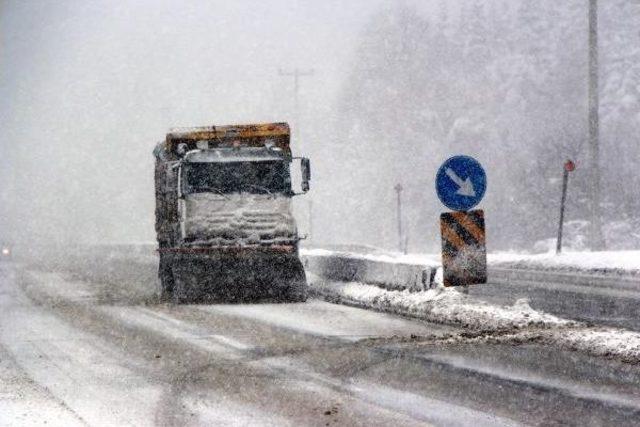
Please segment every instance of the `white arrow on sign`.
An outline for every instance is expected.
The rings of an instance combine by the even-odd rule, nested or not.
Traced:
[[[446,168],[445,172],[450,179],[457,185],[460,186],[456,193],[463,196],[475,197],[476,195],[473,185],[469,177],[463,180],[450,168]]]

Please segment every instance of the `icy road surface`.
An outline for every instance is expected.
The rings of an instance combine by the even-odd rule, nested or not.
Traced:
[[[530,424],[610,425],[637,425],[640,421],[640,370],[637,365],[561,350],[531,341],[491,343],[462,329],[314,300],[301,304],[205,305],[172,306],[153,302],[153,283],[130,283],[117,287],[74,280],[58,274],[34,271],[4,263],[0,267],[0,425],[124,425],[455,425],[492,426]]]

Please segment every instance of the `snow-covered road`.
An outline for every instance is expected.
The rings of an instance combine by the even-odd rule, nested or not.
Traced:
[[[640,420],[640,370],[637,365],[558,348],[535,339],[500,340],[500,330],[486,336],[459,328],[315,300],[300,304],[206,305],[176,306],[156,303],[146,296],[153,292],[153,283],[110,285],[73,280],[59,274],[31,271],[17,265],[2,264],[0,274],[0,425],[31,425],[45,421],[50,425],[503,425],[533,424],[632,425]]]
[[[497,268],[489,268],[489,282],[484,285],[471,287],[470,296],[497,304],[511,304],[520,299],[525,298],[532,308],[566,318],[595,324],[619,327],[640,331],[640,317],[638,313],[640,306],[640,277],[619,276],[613,273],[596,275],[582,272],[559,272],[529,269]]]
[[[638,312],[640,302],[640,251],[614,251],[532,255],[520,254],[489,254],[488,283],[469,287],[469,294],[473,300],[489,302],[493,305],[511,306],[520,301],[524,301],[536,311],[557,316],[564,319],[587,322],[592,324],[625,328],[640,331],[640,318]],[[441,284],[442,270],[438,254],[412,254],[406,255],[395,253],[348,253],[316,248],[301,251],[307,259],[332,259],[339,262],[320,264],[311,262],[308,270],[326,279],[337,281],[354,281],[376,284],[389,290],[404,289],[397,286],[388,286],[388,282],[403,281],[408,282],[408,278],[398,274],[397,266],[405,266],[419,272],[421,268],[436,270],[435,283]],[[369,266],[358,261],[378,263],[372,274],[365,274]],[[358,271],[358,276],[351,273],[354,269]],[[343,260],[354,260],[350,264]],[[378,280],[367,280],[369,276]]]

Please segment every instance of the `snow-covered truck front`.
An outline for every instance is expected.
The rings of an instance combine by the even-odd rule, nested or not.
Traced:
[[[297,193],[292,190],[291,167],[294,159],[289,145],[290,133],[287,123],[272,123],[259,125],[213,126],[184,129],[168,133],[164,142],[155,147],[156,228],[159,254],[159,277],[162,297],[176,301],[202,300],[239,301],[262,297],[291,301],[305,301],[307,292],[305,273],[298,255],[299,238],[291,207],[291,198],[309,190],[310,168],[308,158],[299,158],[302,171],[302,193]]]

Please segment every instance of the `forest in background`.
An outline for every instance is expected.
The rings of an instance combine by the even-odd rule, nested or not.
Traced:
[[[435,250],[438,212],[444,210],[434,191],[434,175],[440,163],[453,154],[475,155],[488,170],[488,193],[481,205],[486,210],[489,238],[492,249],[531,248],[537,241],[555,236],[559,211],[562,168],[565,159],[573,159],[579,168],[570,176],[567,215],[570,222],[570,244],[577,249],[588,247],[588,147],[588,2],[580,0],[556,2],[462,1],[457,14],[451,14],[450,2],[441,2],[439,13],[426,17],[410,6],[398,4],[381,11],[370,20],[364,30],[338,106],[340,137],[334,141],[336,151],[352,161],[349,167],[340,169],[350,211],[359,213],[344,228],[344,240],[367,243],[388,248],[397,248],[395,221],[395,183],[402,183],[405,231],[409,251]],[[640,247],[640,170],[640,1],[609,0],[600,2],[599,25],[600,140],[604,230],[608,248]],[[360,234],[359,215],[374,219],[371,224],[385,224]],[[384,161],[385,168],[367,167]]]

